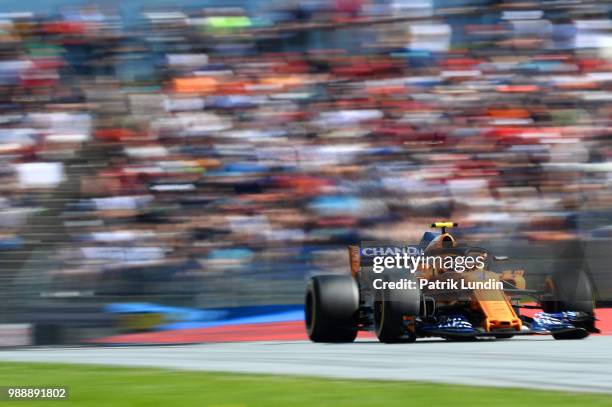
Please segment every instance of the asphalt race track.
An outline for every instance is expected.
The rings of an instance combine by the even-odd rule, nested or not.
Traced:
[[[168,368],[172,369],[303,375],[343,378],[413,380],[462,384],[567,390],[572,391],[612,393],[612,336],[593,336],[584,340],[570,341],[556,341],[549,337],[514,338],[509,340],[481,340],[474,342],[447,342],[440,340],[422,340],[412,344],[386,345],[367,339],[351,344],[316,344],[304,341],[288,342],[253,342],[168,346],[89,347],[77,348],[37,348],[0,351],[0,361],[56,362]]]

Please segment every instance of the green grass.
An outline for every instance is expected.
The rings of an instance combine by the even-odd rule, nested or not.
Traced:
[[[409,382],[398,382],[363,380],[332,380],[304,377],[293,377],[173,371],[157,369],[126,368],[74,365],[0,363],[0,386],[69,386],[69,400],[0,401],[0,407],[17,406],[22,407],[31,406],[141,406],[170,407],[215,406],[219,407],[260,406],[270,407],[279,406],[410,406],[450,406],[454,407],[495,406],[556,406],[612,406],[612,396],[606,395],[565,393],[561,392],[445,385]]]

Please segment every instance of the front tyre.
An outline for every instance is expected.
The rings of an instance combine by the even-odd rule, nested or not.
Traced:
[[[498,339],[509,339],[514,337],[514,334],[495,334],[495,338]]]
[[[548,283],[553,297],[542,302],[542,307],[545,312],[552,312],[575,311],[593,315],[594,311],[594,295],[591,281],[586,273],[582,270],[575,270],[567,273],[553,273]]]
[[[306,329],[309,339],[314,342],[354,342],[358,331],[356,319],[359,308],[359,291],[357,283],[351,275],[337,274],[339,275],[321,275],[312,277],[308,282],[305,300],[305,319]]]
[[[555,313],[567,311],[582,312],[588,317],[581,321],[571,322],[576,328],[581,328],[591,333],[597,333],[600,331],[595,327],[594,304],[594,294],[591,281],[586,272],[580,269],[564,273],[558,272],[553,274],[547,282],[548,287],[552,294],[542,300],[541,305],[544,312]],[[561,339],[575,339],[572,337],[568,338],[562,337]],[[583,339],[579,337],[577,339]]]
[[[498,333],[500,334],[495,334],[495,338],[498,339],[510,339],[514,337],[514,334],[510,333]],[[513,308],[516,315],[520,318],[521,316],[521,309],[520,307],[515,305]]]
[[[565,332],[553,333],[552,335],[554,339],[559,340],[576,340],[583,339],[589,336],[589,332],[587,330],[580,328],[578,328],[578,329],[570,331]]]

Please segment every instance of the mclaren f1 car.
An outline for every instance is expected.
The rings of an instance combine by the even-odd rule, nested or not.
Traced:
[[[460,268],[438,264],[418,263],[412,271],[402,267],[379,273],[372,272],[373,253],[386,254],[381,247],[349,246],[350,273],[315,275],[308,280],[305,298],[305,323],[308,336],[313,342],[353,342],[359,331],[373,331],[381,343],[411,342],[423,337],[439,337],[449,340],[471,340],[482,337],[504,339],[519,335],[550,335],[556,339],[581,339],[596,331],[592,284],[587,274],[581,270],[553,272],[540,289],[527,289],[523,270],[491,271],[491,264],[505,258],[490,256],[486,249],[461,245],[447,230],[458,225],[451,222],[437,222],[431,225],[441,232],[426,232],[418,246],[412,248],[412,255],[447,258],[459,256],[477,258],[481,260]],[[441,289],[433,283],[437,281],[456,282],[451,288]],[[478,288],[477,281],[494,281],[493,288]]]

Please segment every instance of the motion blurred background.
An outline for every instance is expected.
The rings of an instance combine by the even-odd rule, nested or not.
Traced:
[[[458,236],[517,260],[533,287],[556,267],[583,267],[595,283],[599,304],[612,301],[611,251],[612,247],[612,5],[606,1],[389,0],[251,1],[157,1],[99,2],[27,0],[0,4],[0,323],[32,323],[35,343],[77,342],[113,333],[155,329],[167,322],[215,319],[204,311],[301,303],[305,279],[315,272],[348,270],[347,245],[370,239],[417,242],[432,220],[451,219],[459,223]]]

